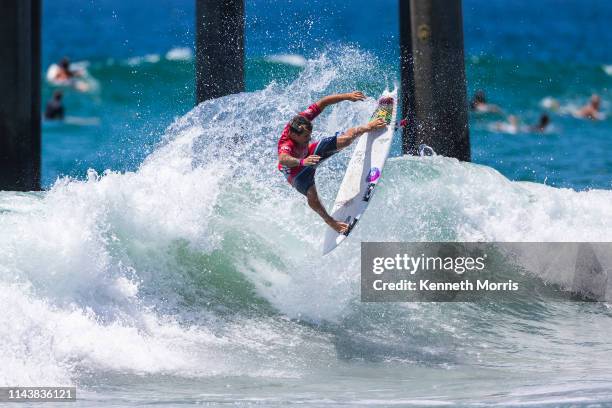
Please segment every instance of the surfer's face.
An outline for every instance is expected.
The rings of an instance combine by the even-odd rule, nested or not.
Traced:
[[[311,138],[312,131],[307,129],[303,129],[302,133],[292,132],[293,137],[294,141],[298,143],[299,144],[306,144],[310,142]]]

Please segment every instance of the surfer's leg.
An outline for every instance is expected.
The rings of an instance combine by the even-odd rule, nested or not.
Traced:
[[[305,167],[301,172],[296,175],[292,182],[292,186],[299,192],[307,197],[308,205],[333,229],[339,233],[344,233],[348,228],[348,224],[334,220],[327,212],[319,199],[315,184],[315,167]],[[316,154],[324,153],[326,158],[335,153],[335,151],[331,152],[331,148],[335,146],[335,141],[333,141],[333,146],[329,140],[328,142],[323,144],[322,150],[318,150],[321,146],[317,146]],[[324,141],[324,138],[320,143]]]
[[[339,136],[337,138],[336,148],[339,150],[349,146],[355,140],[360,136],[369,131],[374,130],[385,128],[387,124],[383,118],[378,118],[369,122],[368,124],[351,128]]]
[[[301,170],[294,178],[291,184],[297,191],[306,196],[309,188],[315,184],[314,178],[315,170],[313,167],[308,166]]]
[[[306,195],[309,206],[318,214],[319,214],[326,224],[327,223],[334,230],[339,233],[344,233],[348,228],[348,224],[334,220],[327,212],[321,203],[318,196],[317,190],[315,185],[313,184],[307,191]]]
[[[321,158],[319,162],[320,163],[338,152],[337,143],[337,136],[333,136],[324,138],[317,142],[317,145],[313,153],[314,154],[320,156]]]
[[[367,126],[359,126],[357,127],[348,129],[348,130],[337,137],[337,149],[340,150],[345,148],[351,145],[357,138],[363,134],[368,130]]]

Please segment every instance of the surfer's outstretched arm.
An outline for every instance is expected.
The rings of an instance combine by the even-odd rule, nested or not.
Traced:
[[[344,101],[361,101],[365,99],[365,95],[359,91],[354,91],[354,92],[339,94],[335,94],[326,96],[316,102],[317,106],[319,107],[321,111],[330,105]]]
[[[339,150],[344,148],[348,146],[358,137],[367,132],[372,130],[384,128],[387,124],[381,117],[372,121],[365,125],[360,126],[348,129],[348,130],[337,138],[336,144],[336,148]]]
[[[348,224],[336,220],[331,217],[327,212],[321,203],[319,199],[317,191],[315,185],[312,185],[308,190],[306,195],[307,197],[308,204],[324,221],[327,224],[338,233],[345,233],[348,228]]]

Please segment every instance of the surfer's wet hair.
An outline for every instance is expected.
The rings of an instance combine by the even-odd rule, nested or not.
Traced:
[[[290,129],[296,133],[301,134],[306,130],[312,131],[313,126],[311,122],[307,119],[300,115],[298,115],[291,119],[289,123]]]

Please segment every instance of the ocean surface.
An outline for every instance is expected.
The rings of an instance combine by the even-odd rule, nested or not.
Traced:
[[[329,256],[320,257],[324,225],[275,170],[277,138],[290,116],[327,93],[362,90],[370,97],[364,102],[338,104],[316,119],[314,137],[322,137],[367,121],[379,94],[399,81],[397,1],[262,0],[246,2],[246,92],[194,105],[194,1],[55,0],[43,2],[43,71],[66,55],[85,71],[86,93],[64,87],[67,121],[43,123],[43,193],[0,192],[0,361],[0,385],[77,385],[79,401],[73,407],[209,404],[336,406],[458,405],[463,406],[608,406],[612,404],[612,311],[608,303],[558,303],[545,298],[518,299],[516,303],[402,303],[368,304],[359,302],[360,241],[612,241],[612,93],[611,2],[591,0],[463,1],[468,94],[481,89],[505,114],[471,114],[470,119],[473,164],[440,157],[401,157],[397,136],[377,194],[352,237]],[[317,184],[323,202],[331,206],[351,151],[345,151],[318,170]],[[586,103],[593,92],[602,96],[604,121],[575,119],[570,112]],[[548,111],[553,127],[545,133],[531,133],[526,128]],[[510,113],[522,122],[516,132],[501,124]],[[45,101],[58,88],[42,77]],[[506,275],[517,280],[515,265],[507,265]]]

